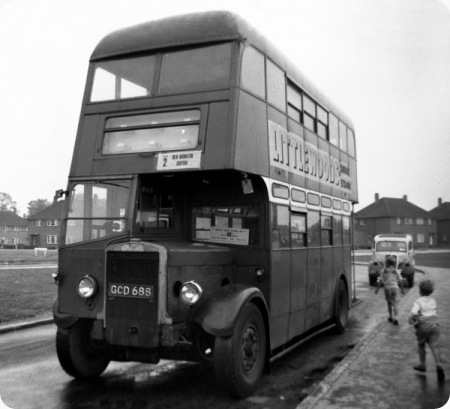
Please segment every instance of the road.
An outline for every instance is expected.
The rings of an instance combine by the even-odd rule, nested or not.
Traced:
[[[294,408],[311,390],[377,323],[386,313],[383,291],[375,296],[374,289],[368,285],[367,266],[356,266],[355,282],[357,302],[350,312],[348,331],[342,335],[335,335],[332,330],[325,331],[271,364],[271,373],[265,376],[255,395],[245,400],[237,401],[224,395],[215,380],[213,368],[185,362],[162,361],[159,365],[132,363],[112,363],[98,381],[88,383],[73,380],[60,368],[55,352],[54,341],[56,329],[52,324],[0,335],[0,395],[4,403],[12,409],[41,409],[118,408],[124,409],[159,408],[164,407],[169,409],[192,407],[199,409],[239,409]]]

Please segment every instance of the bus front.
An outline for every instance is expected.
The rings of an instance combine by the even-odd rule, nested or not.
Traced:
[[[262,276],[269,263],[268,253],[264,248],[264,222],[267,212],[267,190],[262,179],[234,169],[232,156],[234,111],[230,107],[235,96],[239,43],[233,40],[122,53],[117,36],[100,43],[92,58],[70,174],[61,233],[57,280],[58,296],[54,306],[54,315],[57,326],[57,353],[63,369],[73,377],[88,378],[100,375],[111,360],[157,363],[160,358],[203,360],[213,359],[216,336],[227,337],[232,334],[235,316],[247,300],[256,298],[263,304]],[[252,379],[253,366],[258,375],[264,366],[265,347],[252,331],[242,330],[247,347],[248,376],[251,388],[257,379]],[[131,36],[140,39],[139,31],[148,29],[143,26]],[[264,352],[254,357],[260,347]],[[111,47],[120,50],[111,54]],[[261,323],[257,331],[264,331]]]

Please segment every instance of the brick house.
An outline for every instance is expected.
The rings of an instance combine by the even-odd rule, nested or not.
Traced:
[[[54,201],[54,203],[37,213],[28,217],[28,230],[30,238],[29,240],[32,247],[45,247],[51,249],[56,249],[58,245],[62,212],[64,201]]]
[[[438,198],[438,206],[430,211],[431,217],[436,221],[437,229],[437,245],[442,247],[446,247],[450,246],[450,202],[442,202],[442,198]]]
[[[29,244],[28,229],[28,224],[26,220],[16,214],[15,209],[13,211],[5,210],[0,210],[0,248],[16,248],[20,246],[26,246]]]
[[[356,248],[366,248],[370,247],[373,237],[378,234],[387,234],[391,233],[410,234],[413,239],[413,243],[416,248],[425,247],[436,247],[436,221],[432,218],[430,213],[408,201],[406,194],[402,199],[396,198],[380,198],[378,194],[375,194],[375,202],[355,213],[355,226],[354,230],[355,236],[355,244]]]

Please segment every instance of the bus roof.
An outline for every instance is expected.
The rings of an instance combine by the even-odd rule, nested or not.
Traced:
[[[92,61],[161,49],[216,42],[239,40],[243,42],[248,42],[264,53],[273,61],[289,74],[289,79],[311,96],[325,108],[332,111],[351,128],[353,128],[352,120],[334,104],[312,83],[268,40],[248,23],[236,14],[226,11],[212,11],[208,12],[188,14],[151,21],[113,32],[103,38],[94,50],[91,56]]]

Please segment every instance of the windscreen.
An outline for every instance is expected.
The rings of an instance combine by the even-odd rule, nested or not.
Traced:
[[[376,244],[376,251],[381,252],[385,251],[400,252],[406,252],[407,250],[407,244],[406,242],[394,241],[381,241]]]
[[[66,225],[65,243],[70,244],[122,234],[125,232],[125,227],[126,208],[128,204],[130,181],[115,181],[113,182],[100,182],[78,183],[73,186],[70,193],[70,206],[67,218]]]

